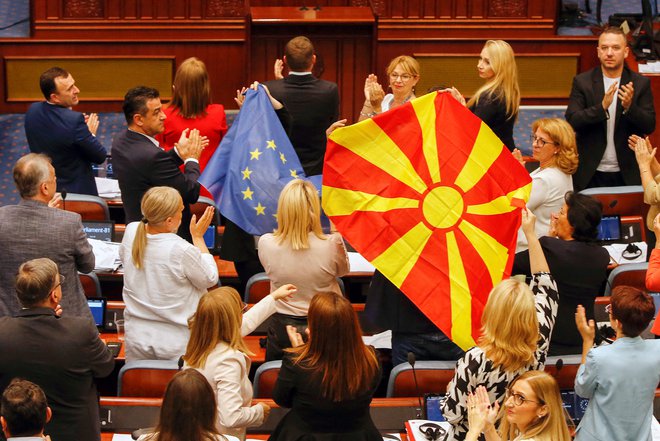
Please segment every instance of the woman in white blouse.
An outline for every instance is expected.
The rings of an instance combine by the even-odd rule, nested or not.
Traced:
[[[191,336],[184,356],[185,368],[195,368],[204,375],[215,391],[217,398],[217,419],[220,433],[245,439],[246,427],[260,426],[267,418],[271,407],[264,403],[252,404],[252,385],[248,377],[251,364],[250,357],[251,353],[242,338],[250,333],[275,311],[275,305],[278,300],[291,296],[297,290],[293,285],[287,284],[268,295],[244,314],[241,313],[244,306],[236,290],[230,287],[221,287],[211,291],[201,298],[195,314],[190,321]]]
[[[204,242],[203,236],[212,220],[213,208],[209,206],[199,220],[194,215],[189,226],[193,245],[176,235],[181,220],[183,203],[178,191],[170,187],[154,187],[145,193],[141,203],[143,220],[129,224],[126,229],[120,249],[124,272],[123,298],[126,306],[124,314],[125,324],[126,361],[145,359],[178,359],[184,352],[189,336],[187,321],[194,312],[200,297],[218,283],[218,269],[213,257],[209,252]]]
[[[563,119],[555,118],[541,118],[532,123],[532,157],[539,162],[539,167],[530,174],[532,181],[532,188],[527,208],[533,212],[536,217],[536,237],[541,237],[548,234],[552,214],[560,211],[564,203],[564,197],[567,192],[573,190],[572,176],[577,169],[578,161],[575,133],[571,126]],[[519,229],[516,253],[527,249],[527,241],[521,229]],[[520,151],[516,149],[512,154],[524,165],[523,159]]]

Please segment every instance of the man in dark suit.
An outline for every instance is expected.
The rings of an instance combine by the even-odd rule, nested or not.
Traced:
[[[339,96],[337,84],[316,78],[312,74],[312,70],[316,61],[313,45],[309,39],[303,36],[298,36],[289,41],[285,48],[284,62],[290,68],[287,78],[265,82],[272,96],[287,108],[292,117],[290,140],[300,160],[302,166],[307,176],[322,174],[326,143],[326,129],[339,118]]]
[[[37,385],[29,381],[17,378],[11,382],[2,395],[0,406],[0,423],[4,434],[7,439],[25,438],[40,440],[45,438],[44,431],[46,423],[50,421],[52,414],[52,410],[48,405],[46,397],[42,389]]]
[[[118,178],[127,223],[142,220],[141,200],[145,192],[154,186],[171,186],[180,192],[184,203],[182,222],[178,232],[180,236],[190,241],[189,224],[191,216],[189,205],[196,202],[199,196],[200,186],[198,179],[200,174],[199,159],[202,149],[208,141],[199,136],[199,130],[191,130],[188,138],[188,130],[184,131],[179,141],[172,150],[165,152],[154,137],[163,131],[165,116],[157,89],[141,86],[129,90],[125,96],[123,110],[128,126],[127,130],[117,135],[113,140],[112,153],[114,172]],[[180,164],[185,164],[183,174],[179,168]]]
[[[575,191],[593,187],[632,185],[637,185],[641,183],[634,152],[628,148],[628,137],[633,134],[644,136],[655,130],[655,109],[649,79],[630,70],[624,63],[629,51],[625,35],[619,27],[605,28],[599,39],[597,51],[601,65],[587,72],[577,75],[574,79],[565,118],[576,131],[579,156],[579,166],[573,178]]]
[[[13,315],[19,312],[20,307],[14,291],[14,278],[20,265],[27,260],[42,257],[48,257],[56,262],[65,278],[62,288],[63,295],[62,304],[66,316],[80,316],[92,321],[92,317],[77,272],[90,273],[95,267],[95,258],[91,246],[88,242],[82,226],[81,218],[79,214],[58,209],[52,206],[57,199],[55,195],[56,181],[55,171],[48,157],[42,154],[29,153],[17,161],[13,171],[14,180],[21,199],[20,204],[0,207],[0,298],[0,316]]]
[[[92,169],[92,164],[102,164],[106,158],[106,150],[95,136],[98,126],[98,116],[94,113],[86,116],[71,109],[79,102],[78,95],[79,91],[72,76],[65,70],[58,67],[54,67],[44,72],[40,78],[40,87],[46,101],[32,104],[25,115],[25,130],[30,150],[35,153],[44,153],[52,159],[58,178],[57,190],[83,194],[98,195],[97,189]]]
[[[45,428],[53,441],[100,441],[100,424],[98,399],[94,378],[108,376],[114,369],[114,360],[110,350],[100,339],[97,329],[88,320],[77,317],[58,317],[56,311],[62,297],[61,285],[66,280],[59,273],[57,265],[51,259],[41,258],[28,261],[19,268],[15,283],[17,295],[23,308],[16,317],[0,317],[0,389],[4,390],[14,378],[19,377],[35,383],[43,389],[52,409],[52,418]]]

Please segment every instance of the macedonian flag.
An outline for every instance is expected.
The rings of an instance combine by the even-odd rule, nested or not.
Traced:
[[[397,286],[447,335],[463,349],[473,346],[480,333],[480,323],[484,305],[492,287],[510,274],[521,210],[531,191],[531,178],[487,125],[447,93],[431,93],[390,111],[348,127],[337,129],[328,140],[323,177],[322,201],[324,210],[351,245]]]

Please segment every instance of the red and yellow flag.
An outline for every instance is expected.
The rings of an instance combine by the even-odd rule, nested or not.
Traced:
[[[447,93],[431,93],[376,117],[335,131],[328,141],[323,177],[322,199],[324,210],[351,245],[397,286],[447,335],[463,349],[473,346],[480,332],[480,320],[490,289],[510,273],[520,219],[520,208],[528,199],[532,187],[529,175],[487,125]]]

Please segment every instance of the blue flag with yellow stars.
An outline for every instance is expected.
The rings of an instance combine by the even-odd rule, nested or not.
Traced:
[[[281,124],[263,87],[259,85],[258,92],[249,88],[242,107],[230,129],[209,161],[199,180],[209,191],[218,205],[221,214],[250,234],[259,235],[271,232],[277,227],[276,209],[280,192],[291,179],[304,177],[302,166]]]

